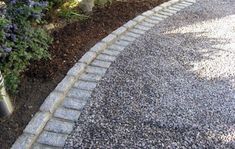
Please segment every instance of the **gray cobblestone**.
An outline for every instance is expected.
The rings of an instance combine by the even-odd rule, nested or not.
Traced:
[[[43,144],[38,143],[34,143],[32,147],[32,149],[62,149],[62,147],[55,147]]]
[[[177,11],[177,12],[181,10],[180,8],[175,8],[171,6],[171,7],[168,8],[168,10],[170,10]]]
[[[140,15],[136,17],[132,20],[137,22],[141,22],[145,19],[147,18],[144,16],[142,16]]]
[[[86,52],[79,61],[80,62],[84,63],[89,64],[96,58],[96,53],[94,52]]]
[[[61,102],[63,99],[65,95],[63,93],[54,91],[50,93],[50,94],[43,103],[40,108],[41,111],[53,113],[58,106]]]
[[[155,26],[155,24],[146,22],[142,22],[140,25],[147,27],[150,27],[151,28]]]
[[[84,100],[88,100],[91,96],[91,92],[89,91],[83,90],[76,88],[72,88],[68,93],[68,97],[72,97],[78,99]]]
[[[173,5],[172,7],[174,8],[183,9],[187,6],[181,6],[177,4],[178,5]]]
[[[129,21],[125,24],[123,26],[129,29],[130,28],[134,27],[137,23],[137,22],[131,20]]]
[[[131,29],[130,31],[137,34],[141,34],[139,35],[145,34],[145,31],[143,30],[138,29],[134,28],[135,29]]]
[[[95,52],[98,54],[102,52],[107,46],[107,44],[103,42],[100,42],[98,43],[90,49],[90,51]]]
[[[104,54],[112,56],[118,56],[120,53],[120,51],[112,50],[113,49],[109,49],[105,50],[102,54]]]
[[[47,124],[45,128],[45,130],[52,132],[59,133],[67,134],[71,133],[71,132],[73,129],[74,123],[70,122],[66,122],[58,119],[52,118]]]
[[[67,74],[70,75],[75,76],[75,78],[79,77],[79,75],[83,72],[84,72],[86,65],[87,64],[81,63],[76,63],[68,72]]]
[[[36,138],[36,136],[32,134],[24,133],[16,140],[16,141],[11,148],[12,149],[29,149],[32,145]]]
[[[91,91],[96,87],[96,83],[94,82],[90,82],[79,80],[80,81],[76,82],[74,86],[77,88],[78,88]]]
[[[131,36],[132,37],[137,38],[141,36],[140,34],[136,34],[131,32],[126,33],[127,36]],[[146,18],[146,20],[147,20],[147,19]]]
[[[106,43],[107,43],[107,45],[111,44],[113,42],[117,39],[117,36],[114,34],[109,34],[108,36],[101,40]]]
[[[171,3],[167,2],[164,3],[160,5],[160,6],[165,8],[172,5]]]
[[[124,27],[119,27],[119,28],[112,32],[114,34],[118,36],[122,35],[123,33],[127,31],[128,30]]]
[[[109,67],[111,64],[111,62],[104,61],[96,60],[91,63],[92,66],[96,66],[105,68],[109,68]]]
[[[155,16],[151,16],[150,18],[151,20],[155,20],[159,22],[160,21],[164,20],[165,19]]]
[[[97,81],[101,80],[102,77],[100,75],[89,73],[83,73],[85,74],[81,75],[80,79],[83,80],[88,81],[99,82]]]
[[[174,14],[172,13],[167,12],[163,11],[160,11],[159,14],[168,16],[172,16]]]
[[[71,98],[67,97],[64,101],[63,105],[62,103],[63,107],[70,109],[80,110],[83,109],[87,102],[86,100],[81,100],[73,98]]]
[[[183,0],[186,2],[191,3],[195,3],[197,1],[195,0]]]
[[[67,120],[73,121],[77,121],[81,113],[80,111],[69,109],[64,108],[60,107],[61,108],[58,108],[54,114],[54,118],[55,117]]]
[[[152,9],[154,12],[158,12],[164,8],[162,7],[158,6]]]
[[[184,1],[182,1],[181,4],[185,4],[189,6],[193,4],[192,2]]]
[[[135,26],[135,28],[145,31],[147,31],[151,29],[151,27],[147,27],[139,24],[140,25]]]
[[[71,76],[67,75],[57,86],[55,89],[57,91],[59,91],[65,94],[67,93],[70,88],[71,88],[74,83],[76,79],[74,76]]]
[[[156,14],[154,14],[154,16],[165,19],[166,18],[169,16],[159,14],[159,13]]]
[[[65,143],[67,136],[67,135],[55,133],[44,131],[39,137],[37,141],[38,142],[42,144],[50,145],[52,146],[59,147],[63,147]]]
[[[106,68],[96,67],[92,66],[88,66],[88,67],[86,71],[90,73],[93,73],[98,74],[102,76],[105,75],[105,74],[107,70]],[[107,57],[111,57],[112,56],[100,55],[100,59],[105,60],[105,56],[107,59]]]
[[[123,51],[125,48],[125,47],[120,45],[114,44],[108,48],[111,49],[119,51]]]
[[[50,117],[50,113],[48,112],[38,112],[31,120],[24,130],[25,133],[28,133],[36,135],[40,133],[43,129]]]
[[[193,4],[191,3],[182,2],[175,5],[186,7],[187,7]]]
[[[155,20],[157,19],[148,18],[150,19],[146,19],[145,22],[149,23],[156,24],[160,22],[160,20]]]
[[[124,35],[126,36],[123,36],[119,39],[127,41],[132,42],[136,40],[136,38],[130,36]]]
[[[141,14],[144,16],[148,17],[154,14],[154,11],[150,10],[148,11],[147,11]]]
[[[130,42],[122,40],[119,40],[115,42],[115,44],[125,47],[129,45],[130,43]]]
[[[100,60],[112,62],[115,61],[116,57],[103,54],[101,54],[96,58]],[[100,69],[96,67],[90,67],[89,71],[86,72],[88,72],[100,74],[104,74],[106,71],[107,70],[103,68],[101,69]]]
[[[164,12],[173,13],[171,14],[175,14],[179,11],[169,9],[165,9],[167,10],[164,10]]]

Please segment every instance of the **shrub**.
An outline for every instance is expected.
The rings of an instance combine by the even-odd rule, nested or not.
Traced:
[[[0,69],[2,72],[5,79],[5,83],[6,87],[11,93],[15,92],[19,84],[20,80],[20,76],[23,71],[25,71],[30,62],[34,60],[39,60],[45,58],[49,58],[49,54],[47,50],[52,40],[46,32],[37,25],[42,21],[41,19],[43,15],[43,9],[45,9],[48,3],[42,2],[37,2],[30,0],[11,0],[8,2],[6,2],[7,5],[5,13],[0,16],[0,63]]]

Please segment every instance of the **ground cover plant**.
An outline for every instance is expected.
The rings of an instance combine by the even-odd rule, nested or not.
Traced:
[[[49,36],[44,30],[36,25],[42,21],[43,11],[47,6],[47,2],[37,2],[29,0],[27,1],[13,0],[6,2],[6,7],[5,11],[1,14],[0,19],[0,46],[1,44],[0,51],[0,69],[5,79],[5,83],[7,90],[11,92],[15,92],[17,88],[20,81],[20,77],[21,73],[25,70],[32,60],[39,60],[45,58],[49,58],[49,54],[47,50],[52,40]]]

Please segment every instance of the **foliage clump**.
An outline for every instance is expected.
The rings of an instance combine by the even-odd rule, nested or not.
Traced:
[[[49,54],[47,50],[52,40],[48,34],[41,28],[38,25],[42,20],[44,9],[48,6],[47,2],[39,2],[31,0],[10,0],[6,2],[6,7],[5,7],[0,15],[0,70],[3,74],[5,81],[6,88],[12,93],[16,91],[18,86],[20,82],[20,77],[22,72],[26,70],[31,61],[49,58]]]

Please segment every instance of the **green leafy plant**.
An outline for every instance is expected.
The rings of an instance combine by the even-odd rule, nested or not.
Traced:
[[[59,13],[59,16],[68,20],[84,20],[90,18],[86,15],[80,14],[75,10],[71,9],[63,9],[65,10],[61,10]]]
[[[31,1],[28,3],[14,1],[14,3],[12,2],[7,4],[6,13],[0,17],[0,63],[0,69],[4,76],[6,89],[13,93],[16,91],[18,86],[20,82],[20,77],[22,72],[26,70],[31,61],[38,60],[45,58],[49,58],[50,56],[47,50],[49,45],[52,41],[51,37],[43,30],[37,24],[41,22],[42,15],[43,9],[46,5],[45,3],[42,3]]]

